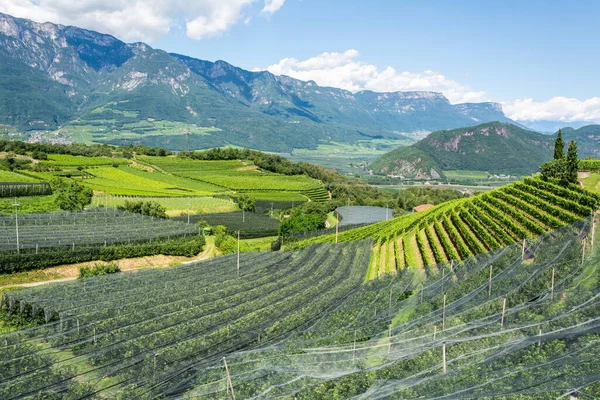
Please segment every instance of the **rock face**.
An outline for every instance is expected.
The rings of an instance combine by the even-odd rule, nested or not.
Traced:
[[[442,94],[433,92],[407,92],[377,93],[369,91],[354,93],[339,89],[319,86],[313,81],[304,82],[287,76],[276,76],[266,71],[250,72],[221,61],[212,62],[164,52],[142,43],[125,43],[112,36],[74,27],[35,22],[0,14],[0,100],[0,122],[24,130],[51,129],[68,126],[72,123],[106,126],[108,131],[119,131],[140,121],[173,121],[203,127],[215,127],[221,130],[207,133],[193,144],[198,148],[230,144],[274,151],[289,151],[295,148],[315,148],[318,144],[331,141],[347,143],[376,139],[405,139],[404,135],[419,137],[434,130],[455,128],[490,121],[510,121],[504,115],[500,106],[494,103],[471,103],[452,105]],[[175,150],[181,141],[165,139],[156,134],[150,138],[141,127],[136,143],[165,146]],[[44,108],[39,105],[45,99],[49,104]],[[117,144],[126,144],[127,140],[117,140]],[[103,138],[97,135],[95,140],[102,142]]]
[[[544,135],[522,129],[514,125],[506,123],[492,122],[473,127],[433,132],[426,138],[411,146],[397,149],[380,157],[371,164],[372,170],[376,173],[388,175],[402,176],[408,179],[436,179],[443,178],[443,171],[454,170],[465,170],[486,171],[492,173],[517,175],[522,174],[529,174],[538,170],[539,165],[552,158],[554,141],[554,136]]]

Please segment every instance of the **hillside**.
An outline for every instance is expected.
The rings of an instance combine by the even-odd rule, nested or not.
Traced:
[[[410,179],[437,179],[443,176],[443,170],[464,170],[485,171],[492,173],[518,175],[530,174],[538,170],[538,166],[552,157],[553,137],[528,131],[508,123],[490,122],[473,127],[433,132],[427,137],[411,146],[399,148],[383,155],[374,161],[370,167],[376,174],[395,175]]]
[[[436,264],[462,260],[525,240],[529,241],[541,235],[588,217],[597,209],[600,197],[575,185],[565,188],[553,182],[546,182],[538,178],[527,178],[522,182],[512,184],[475,197],[454,200],[424,211],[377,224],[340,233],[336,240],[335,234],[323,236],[296,243],[293,247],[303,247],[313,243],[354,241],[372,238],[375,242],[368,278],[373,279],[383,274],[400,270],[406,267],[419,267],[431,274],[437,270]]]
[[[23,132],[18,138],[45,141],[126,144],[141,144],[179,150],[186,149],[186,131],[190,131],[189,146],[195,149],[232,145],[270,151],[289,152],[296,147],[314,149],[325,143],[362,143],[384,138],[399,144],[407,140],[406,135],[460,127],[495,120],[510,122],[497,103],[469,103],[453,105],[440,93],[428,92],[377,93],[369,91],[355,93],[265,72],[250,72],[222,61],[212,62],[164,52],[142,43],[127,44],[111,36],[78,28],[47,23],[41,24],[0,13],[0,55],[4,73],[0,75],[0,122]],[[51,99],[45,107],[40,107],[40,99]]]
[[[600,157],[600,125],[587,125],[578,129],[568,128],[563,128],[562,131],[563,137],[565,141],[575,140],[578,145],[578,151],[581,158],[591,157],[598,158]]]
[[[234,398],[295,398],[301,399],[396,398],[524,398],[558,398],[575,390],[585,398],[598,398],[598,328],[600,281],[598,246],[590,246],[595,226],[586,218],[533,240],[502,247],[461,262],[443,263],[422,273],[411,265],[365,283],[372,240],[317,244],[296,252],[267,252],[233,255],[177,267],[116,274],[3,293],[0,314],[4,320],[27,322],[25,328],[0,336],[4,373],[0,386],[0,398],[46,396],[131,399],[174,398]],[[578,189],[570,189],[566,196],[583,195]],[[383,250],[371,257],[381,257]]]

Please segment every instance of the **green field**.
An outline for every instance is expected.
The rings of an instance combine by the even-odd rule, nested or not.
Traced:
[[[38,182],[41,180],[35,178],[14,172],[8,171],[0,170],[0,182]]]
[[[138,201],[140,200],[157,202],[166,207],[168,216],[174,216],[187,215],[188,211],[192,214],[201,214],[230,212],[239,210],[238,206],[230,199],[224,199],[212,197],[145,197],[117,196],[98,194],[92,199],[92,206],[100,207],[104,206],[115,207],[123,204],[127,201]]]
[[[451,181],[453,180],[460,179],[483,180],[487,180],[490,176],[488,172],[482,171],[455,170],[453,171],[443,171],[445,176]]]
[[[226,190],[210,184],[201,183],[179,178],[169,179],[171,176],[166,176],[159,172],[144,172],[138,169],[131,167],[101,167],[87,170],[94,178],[81,180],[83,183],[95,190],[110,194],[121,195],[146,196],[206,196],[225,191]]]
[[[590,173],[586,178],[582,178],[581,181],[586,189],[596,193],[600,193],[600,173]]]
[[[127,160],[120,158],[98,157],[75,156],[71,155],[55,154],[48,155],[48,160],[39,162],[43,165],[54,167],[74,167],[106,166],[115,164],[122,165],[127,163]]]

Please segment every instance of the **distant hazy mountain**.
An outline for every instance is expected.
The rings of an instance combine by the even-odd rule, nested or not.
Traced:
[[[592,124],[590,121],[574,121],[570,122],[545,120],[535,121],[519,120],[518,123],[530,129],[541,133],[550,134],[554,134],[560,129],[568,127],[576,129]]]
[[[396,149],[376,159],[371,165],[374,172],[380,174],[402,176],[406,178],[436,179],[443,175],[444,170],[475,170],[501,174],[529,174],[537,171],[540,164],[552,158],[554,142],[554,137],[526,130],[508,123],[493,122],[471,127],[433,132],[426,138],[410,146]]]
[[[500,105],[493,103],[471,103],[452,105],[442,94],[431,92],[355,93],[265,72],[250,72],[221,61],[211,62],[164,52],[140,43],[127,44],[111,36],[87,30],[48,23],[39,23],[0,14],[0,123],[16,127],[23,131],[53,130],[59,127],[74,140],[88,136],[94,141],[120,144],[137,143],[162,146],[175,150],[183,150],[185,142],[184,126],[219,128],[191,135],[191,146],[195,148],[234,145],[274,151],[289,151],[293,148],[315,148],[319,143],[338,142],[352,143],[379,138],[402,139],[407,135],[473,125],[494,120],[511,122],[503,113]]]

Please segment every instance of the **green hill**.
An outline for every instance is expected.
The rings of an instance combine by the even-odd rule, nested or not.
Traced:
[[[577,141],[580,158],[591,157],[600,158],[600,125],[588,125],[578,129],[568,128],[563,128],[562,131],[563,137],[566,142],[573,140]]]
[[[552,157],[552,153],[554,137],[525,130],[512,124],[497,122],[490,122],[479,126],[433,132],[426,138],[410,146],[396,149],[376,159],[370,166],[376,174],[397,175],[412,179],[436,179],[443,176],[443,170],[465,170],[486,171],[492,173],[518,175],[529,174],[538,170],[538,166]]]

